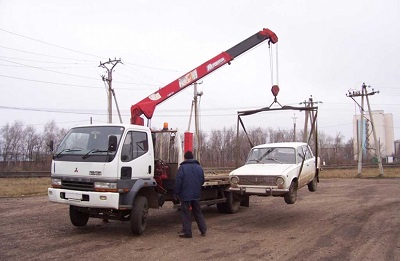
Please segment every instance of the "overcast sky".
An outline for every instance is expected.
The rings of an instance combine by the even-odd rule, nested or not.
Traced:
[[[130,106],[220,53],[228,49],[264,28],[268,28],[277,34],[278,64],[279,103],[283,105],[297,105],[312,96],[319,104],[319,129],[334,137],[340,131],[347,140],[352,137],[352,120],[355,113],[360,113],[354,101],[345,94],[351,89],[360,90],[363,82],[381,93],[369,97],[372,109],[393,114],[395,140],[400,138],[400,0],[264,0],[244,1],[234,0],[192,1],[176,0],[164,1],[136,0],[118,1],[88,0],[39,0],[0,0],[0,127],[17,120],[34,127],[41,133],[46,122],[54,120],[61,129],[88,123],[91,116],[94,123],[107,123],[107,94],[101,75],[107,74],[98,64],[112,58],[121,58],[122,64],[117,65],[113,73],[113,84],[124,123],[129,123]],[[201,131],[208,131],[236,126],[237,111],[269,106],[274,101],[270,91],[272,83],[277,84],[277,79],[271,79],[269,49],[265,42],[204,78],[199,88],[203,93],[201,100]],[[157,107],[151,125],[157,127],[168,121],[170,127],[185,131],[188,125],[194,87],[189,87]],[[289,111],[259,114],[245,119],[247,127],[291,129],[295,117],[298,129],[303,129],[303,113]],[[115,113],[112,121],[119,122]]]

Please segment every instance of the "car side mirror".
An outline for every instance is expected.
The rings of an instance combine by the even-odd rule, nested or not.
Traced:
[[[112,152],[117,150],[117,136],[113,135],[110,135],[108,141],[108,150]]]

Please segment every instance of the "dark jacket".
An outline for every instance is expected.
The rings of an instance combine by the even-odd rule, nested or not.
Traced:
[[[198,161],[194,159],[187,159],[181,163],[179,168],[177,172],[175,183],[174,195],[179,197],[180,201],[185,201],[200,200],[201,194],[201,188],[204,182],[204,172]]]

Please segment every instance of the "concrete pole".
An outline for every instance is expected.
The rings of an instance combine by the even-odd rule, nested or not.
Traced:
[[[107,81],[108,85],[108,123],[112,123],[112,70],[108,70],[108,77]]]
[[[362,89],[361,104],[361,114],[359,126],[359,146],[358,165],[358,177],[361,177],[362,175],[362,169],[363,143],[363,123],[364,105],[364,98],[363,91]]]
[[[376,156],[378,160],[379,170],[380,174],[380,178],[384,176],[384,172],[382,164],[381,154],[380,150],[380,146],[378,142],[376,133],[375,126],[373,120],[372,114],[369,101],[368,99],[368,95],[366,90],[366,86],[364,86],[364,90],[368,107],[369,112],[370,120],[372,124],[372,128],[374,139],[376,152]]]

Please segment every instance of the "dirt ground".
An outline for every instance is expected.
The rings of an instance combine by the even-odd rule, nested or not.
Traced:
[[[98,219],[90,219],[87,226],[83,228],[75,228],[69,221],[68,206],[48,202],[47,197],[7,198],[0,198],[0,260],[400,260],[400,179],[322,179],[318,185],[318,190],[312,194],[307,188],[302,188],[298,194],[298,201],[293,205],[287,205],[282,198],[274,198],[250,197],[250,208],[242,207],[237,214],[219,214],[214,206],[202,208],[208,227],[207,237],[202,237],[193,222],[193,239],[182,239],[177,236],[181,227],[178,217],[178,213],[169,203],[159,210],[151,210],[146,230],[142,236],[135,236],[131,234],[128,222],[112,221],[105,223]]]

